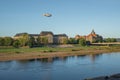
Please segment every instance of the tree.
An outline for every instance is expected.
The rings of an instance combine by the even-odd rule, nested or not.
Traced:
[[[48,38],[47,37],[43,37],[42,36],[41,41],[44,45],[48,44]]]
[[[41,42],[41,38],[40,35],[37,39],[37,43],[40,47]]]
[[[26,32],[26,34],[23,34],[23,37],[25,44],[24,46],[27,46],[29,41],[29,36]]]
[[[82,38],[79,40],[79,44],[82,46],[86,46],[86,40]]]
[[[47,43],[48,45],[48,38],[46,37],[38,37],[37,42],[39,45],[42,44],[46,45]]]
[[[4,38],[0,37],[0,46],[4,46]]]
[[[103,40],[106,42],[114,42],[118,41],[114,38],[107,38]]]
[[[67,44],[68,42],[69,41],[65,38],[63,38],[63,44]]]
[[[11,46],[13,42],[13,39],[10,37],[4,37],[4,45],[7,46]]]
[[[35,40],[34,37],[30,37],[29,42],[28,44],[31,49],[35,44]]]
[[[74,39],[76,38],[69,38],[68,43],[71,44],[77,44],[77,40]]]
[[[13,47],[18,48],[20,47],[20,41],[19,40],[15,40],[13,43]]]
[[[103,37],[98,35],[96,36],[98,37],[93,39],[93,43],[103,42]]]
[[[26,32],[25,34],[22,34],[22,38],[17,39],[20,41],[21,46],[27,46],[29,42],[29,36]]]
[[[118,41],[114,38],[111,38],[111,42],[116,42]]]

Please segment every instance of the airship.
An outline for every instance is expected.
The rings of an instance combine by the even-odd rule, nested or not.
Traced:
[[[51,17],[53,15],[49,13],[45,13],[45,14],[42,15],[46,17]]]

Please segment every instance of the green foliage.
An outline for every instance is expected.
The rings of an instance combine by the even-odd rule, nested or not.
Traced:
[[[103,42],[114,42],[118,41],[114,38],[107,38],[103,40],[105,41]]]
[[[13,47],[18,48],[20,47],[20,43],[19,40],[15,40],[13,44]]]
[[[0,37],[0,46],[4,46],[4,38]]]
[[[26,43],[24,39],[22,38],[17,39],[19,40],[20,44],[20,46],[25,46]]]
[[[41,43],[41,39],[40,35],[37,39],[37,43],[40,47]]]
[[[79,44],[82,46],[86,46],[86,40],[82,38],[79,40]]]
[[[4,37],[4,45],[7,46],[11,46],[13,42],[13,39],[10,37]]]
[[[71,44],[77,44],[77,40],[74,39],[76,38],[69,38],[68,43]]]
[[[22,35],[22,38],[17,39],[20,41],[21,46],[27,46],[29,42],[29,36],[27,33],[25,34]]]
[[[42,37],[41,39],[41,43],[45,45],[48,44],[48,38],[46,37]]]
[[[29,42],[28,44],[31,49],[35,44],[35,40],[34,37],[30,37]]]
[[[65,37],[63,40],[63,44],[67,44],[68,42],[68,41]]]
[[[98,36],[96,40],[95,41],[96,43],[101,42],[103,42],[103,40],[102,36]]]

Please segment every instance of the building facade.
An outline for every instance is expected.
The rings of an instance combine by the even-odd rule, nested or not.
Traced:
[[[67,41],[68,37],[66,34],[55,34],[55,35],[50,31],[43,31],[39,34],[33,34],[23,33],[19,33],[14,36],[14,40],[15,39],[23,38],[23,35],[26,34],[30,37],[28,38],[33,37],[35,40],[35,42],[39,41],[41,44],[63,44],[65,41],[66,39]],[[38,39],[39,39],[40,40],[38,40]]]
[[[76,35],[75,38],[77,40],[82,38],[86,40],[86,41],[90,41],[92,43],[97,42],[101,42],[103,40],[102,36],[101,36],[97,34],[96,34],[94,30],[92,30],[92,31],[89,35],[85,36]]]
[[[49,44],[53,44],[53,33],[50,31],[42,31],[39,36],[41,40],[41,43],[44,44],[45,42]]]
[[[14,36],[14,40],[15,39],[23,38],[25,34],[26,35],[30,35],[27,33],[18,33]]]
[[[54,44],[62,44],[66,43],[66,40],[68,40],[68,36],[65,34],[56,34],[58,35],[54,35],[54,39],[52,40],[54,40]]]

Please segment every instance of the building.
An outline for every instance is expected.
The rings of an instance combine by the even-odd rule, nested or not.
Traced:
[[[53,40],[54,34],[50,31],[42,31],[39,36],[41,39],[41,43],[45,43],[45,42],[49,44],[53,44]]]
[[[82,38],[86,40],[86,41],[90,41],[91,43],[96,42],[101,42],[103,40],[102,36],[101,36],[97,34],[96,34],[94,30],[92,30],[92,31],[89,35],[85,36],[76,35],[75,38],[77,40]]]
[[[63,44],[65,41],[66,39],[67,41],[68,37],[66,34],[55,34],[55,35],[50,31],[43,31],[39,34],[34,34],[22,33],[18,33],[14,36],[14,40],[15,39],[23,38],[25,34],[26,35],[27,35],[30,37],[28,38],[33,37],[35,40],[36,43],[38,40],[39,37],[39,42],[42,44]]]
[[[39,34],[29,34],[29,36],[34,38],[35,40],[36,43],[39,36]]]
[[[55,36],[54,34],[54,38],[53,41],[54,39],[54,44],[64,44],[67,39],[68,41],[68,36],[65,34],[56,34]]]
[[[18,33],[14,36],[14,40],[15,39],[23,38],[24,35],[30,35],[27,33]]]

